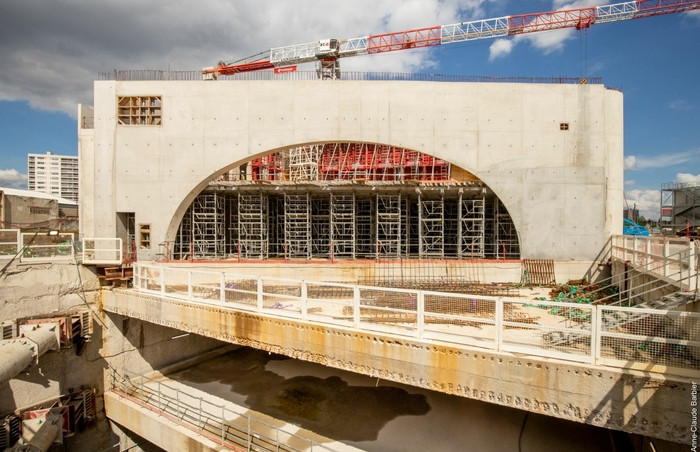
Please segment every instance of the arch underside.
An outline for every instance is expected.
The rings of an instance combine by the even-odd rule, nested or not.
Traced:
[[[443,160],[415,151],[384,145],[346,142],[300,146],[254,159],[213,180],[195,199],[183,217],[175,242],[169,245],[169,259],[260,259],[517,259],[521,256],[518,236],[507,210],[495,194],[474,175]]]

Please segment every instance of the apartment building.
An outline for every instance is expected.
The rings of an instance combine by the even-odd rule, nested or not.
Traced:
[[[57,196],[78,202],[79,184],[79,165],[77,156],[56,155],[49,151],[44,154],[28,154],[28,189]]]

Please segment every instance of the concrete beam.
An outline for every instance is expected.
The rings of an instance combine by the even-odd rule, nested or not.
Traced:
[[[692,384],[690,380],[643,372],[590,366],[527,356],[517,356],[480,349],[433,342],[424,342],[378,333],[357,332],[339,327],[313,324],[145,295],[128,289],[103,290],[103,310],[236,344],[247,346],[374,377],[569,420],[682,443],[690,443],[690,407]]]
[[[161,448],[170,451],[181,451],[210,452],[228,450],[210,439],[184,428],[179,424],[143,407],[132,401],[120,397],[114,393],[106,392],[104,396],[105,409],[109,418],[113,421]]]

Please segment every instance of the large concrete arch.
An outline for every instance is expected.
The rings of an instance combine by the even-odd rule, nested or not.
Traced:
[[[260,155],[292,146],[321,142],[354,141],[384,143],[429,154],[471,171],[499,195],[521,234],[521,257],[587,261],[593,259],[610,234],[621,232],[623,136],[622,93],[598,85],[376,81],[158,81],[96,81],[94,110],[81,109],[81,116],[94,116],[94,129],[80,129],[81,193],[81,235],[88,237],[114,237],[117,212],[134,212],[137,224],[149,224],[152,244],[160,243],[173,233],[174,221],[212,176]],[[160,125],[118,125],[118,99],[131,96],[156,96],[162,101]],[[155,259],[157,248],[139,250],[139,259]]]
[[[171,220],[166,230],[166,241],[171,242],[175,240],[177,231],[181,223],[184,213],[198,194],[209,186],[209,182],[215,178],[230,171],[238,168],[242,163],[237,161],[218,170],[197,184],[182,201],[175,211],[174,217]],[[323,142],[308,142],[306,143],[296,143],[289,146],[268,151],[252,156],[243,163],[247,163],[256,158],[296,148],[326,144]],[[374,146],[372,145],[386,146],[391,147],[390,143],[373,143],[361,142],[364,144]],[[469,168],[459,168],[463,171],[466,171],[471,176],[475,177]],[[491,188],[486,184],[486,188]],[[498,193],[494,194],[498,197]]]

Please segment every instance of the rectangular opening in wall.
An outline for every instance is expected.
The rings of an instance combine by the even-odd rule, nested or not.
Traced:
[[[134,259],[134,249],[136,245],[136,237],[135,214],[134,212],[116,212],[117,219],[116,228],[116,237],[121,238],[124,242],[124,248],[127,254],[127,259]]]
[[[159,126],[162,124],[162,96],[124,96],[117,99],[117,115],[118,125],[136,125]]]
[[[150,224],[139,224],[139,245],[140,249],[151,249],[151,241]]]
[[[569,130],[569,123],[560,123],[560,130],[565,131]]]

